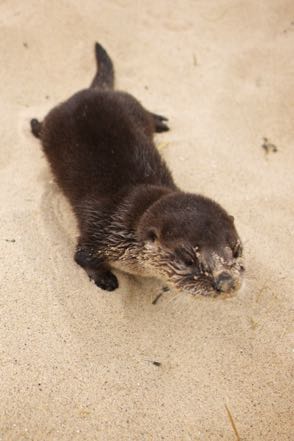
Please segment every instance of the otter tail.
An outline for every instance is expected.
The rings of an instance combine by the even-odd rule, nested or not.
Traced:
[[[89,88],[96,88],[104,90],[110,90],[114,88],[114,71],[113,64],[105,49],[98,43],[96,41],[95,47],[95,51],[97,67],[97,72]]]

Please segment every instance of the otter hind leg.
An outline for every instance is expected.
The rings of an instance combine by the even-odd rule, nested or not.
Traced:
[[[33,135],[37,138],[39,138],[41,137],[42,123],[37,120],[35,118],[30,121],[31,131]]]
[[[150,114],[152,115],[154,122],[155,132],[159,132],[157,133],[168,131],[170,130],[168,125],[166,123],[168,120],[168,118],[164,117],[164,116],[152,113]]]
[[[111,271],[107,264],[102,260],[94,256],[93,255],[92,251],[85,247],[78,246],[74,257],[76,263],[80,265],[86,272],[91,280],[100,288],[107,291],[112,291],[119,287],[118,281],[115,275]]]

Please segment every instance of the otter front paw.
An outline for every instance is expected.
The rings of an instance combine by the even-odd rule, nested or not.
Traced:
[[[112,291],[118,288],[119,285],[116,276],[110,271],[106,271],[106,272],[93,275],[90,275],[90,279],[94,280],[95,284],[100,288],[107,291]]]
[[[95,257],[95,253],[93,248],[89,248],[81,245],[77,247],[77,249],[74,258],[76,262],[85,270],[91,280],[100,288],[107,291],[112,291],[119,287],[118,281],[115,275],[110,271],[109,267],[105,261],[101,258]]]

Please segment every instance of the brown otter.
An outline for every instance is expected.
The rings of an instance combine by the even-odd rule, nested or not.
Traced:
[[[50,111],[42,123],[35,119],[31,121],[32,134],[41,139],[43,148],[57,182],[70,202],[77,218],[80,234],[74,260],[84,268],[89,276],[100,288],[111,291],[118,287],[118,281],[110,268],[118,268],[129,273],[145,276],[154,276],[179,289],[188,291],[193,294],[212,295],[235,290],[239,287],[243,268],[241,261],[242,246],[234,224],[234,219],[217,203],[200,195],[185,193],[176,186],[170,172],[153,143],[153,133],[168,130],[166,118],[148,111],[132,95],[114,90],[114,72],[111,59],[101,45],[96,43],[95,49],[98,69],[90,88],[79,92]]]

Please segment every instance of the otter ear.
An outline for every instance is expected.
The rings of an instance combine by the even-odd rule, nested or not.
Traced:
[[[145,239],[146,241],[154,243],[159,237],[159,231],[154,227],[150,227],[152,228],[148,228],[147,232],[146,230]]]
[[[235,219],[234,220],[234,216],[230,215],[229,216],[230,219],[233,223]]]

